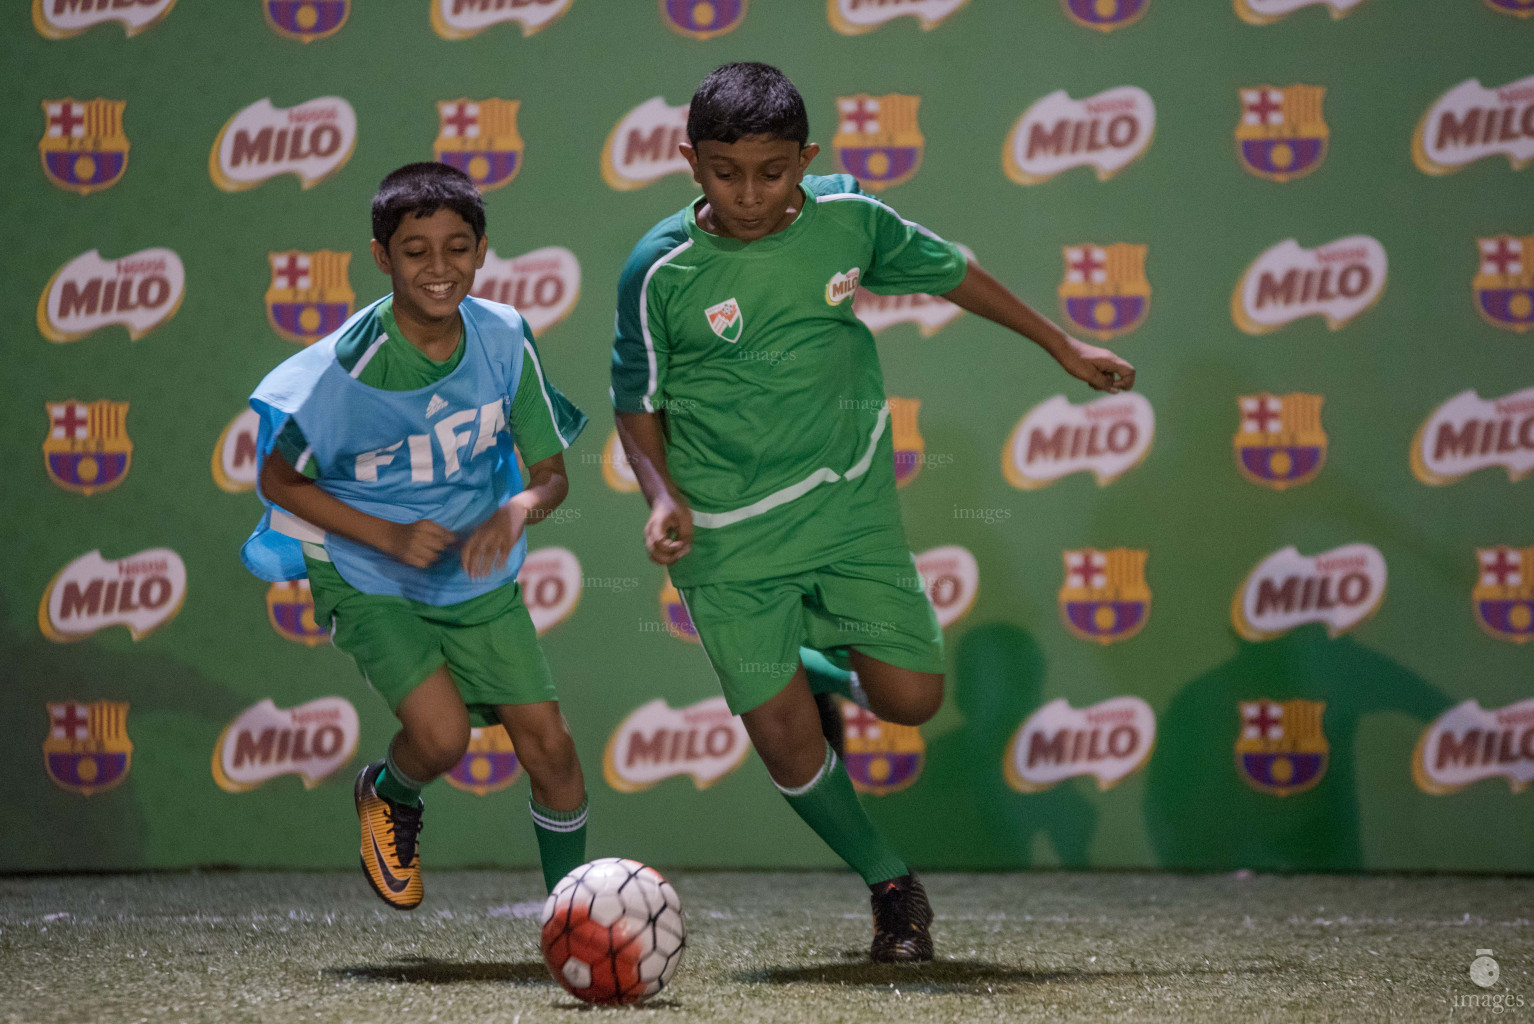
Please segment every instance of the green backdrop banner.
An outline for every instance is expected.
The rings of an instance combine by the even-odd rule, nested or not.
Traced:
[[[1534,484],[1534,1],[1517,0],[767,0],[31,0],[12,0],[4,17],[4,313],[4,575],[0,582],[0,805],[8,814],[0,870],[355,863],[351,777],[392,735],[392,716],[315,623],[304,584],[268,586],[243,571],[237,551],[258,516],[250,390],[270,368],[386,289],[367,251],[369,195],[386,171],[414,159],[460,166],[485,189],[491,250],[475,292],[518,305],[538,333],[548,373],[593,419],[571,452],[571,498],[533,532],[523,581],[588,772],[593,851],[673,865],[826,866],[832,857],[779,799],[722,698],[676,593],[642,550],[643,503],[615,452],[606,386],[618,271],[639,235],[696,194],[677,151],[691,89],[716,64],[750,58],[783,66],[807,97],[820,174],[844,169],[903,214],[960,243],[1026,299],[1139,366],[1135,393],[1096,398],[1029,344],[932,296],[855,297],[882,346],[907,531],[949,642],[949,691],[941,713],[920,729],[891,726],[848,706],[848,765],[875,817],[920,868],[1079,867],[1534,870]],[[428,864],[531,864],[536,856],[515,755],[500,732],[483,731],[454,774],[429,792]]]

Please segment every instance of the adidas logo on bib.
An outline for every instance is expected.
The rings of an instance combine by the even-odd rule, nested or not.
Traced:
[[[448,403],[438,394],[434,393],[428,403],[426,411],[426,417],[430,419],[446,408]]]
[[[723,340],[732,343],[739,342],[743,327],[743,318],[736,299],[732,297],[722,302],[706,308],[705,313],[709,325],[712,331]]]

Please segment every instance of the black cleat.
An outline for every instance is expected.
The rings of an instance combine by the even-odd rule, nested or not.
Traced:
[[[839,759],[845,761],[844,743],[845,731],[840,699],[835,694],[821,693],[813,694],[820,720],[821,732]]]
[[[871,903],[874,921],[874,935],[871,947],[871,959],[876,962],[893,963],[908,963],[931,961],[935,955],[929,929],[933,916],[924,888],[915,873],[871,885]]]

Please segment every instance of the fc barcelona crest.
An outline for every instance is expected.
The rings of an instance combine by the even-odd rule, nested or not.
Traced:
[[[281,36],[307,43],[330,36],[341,29],[349,16],[351,0],[261,0],[267,24]]]
[[[1494,326],[1522,333],[1534,326],[1534,235],[1521,237],[1502,234],[1493,237],[1478,239],[1479,265],[1472,286],[1478,311],[1482,317]]]
[[[350,253],[325,250],[311,252],[289,251],[268,254],[272,277],[265,298],[268,321],[275,332],[286,340],[307,346],[340,328],[353,312],[355,295],[349,283]]]
[[[672,30],[686,37],[701,40],[710,39],[727,33],[738,27],[744,19],[749,0],[658,0],[662,19]]]
[[[1146,245],[1115,243],[1105,246],[1090,244],[1063,247],[1065,274],[1059,292],[1063,314],[1073,329],[1105,341],[1132,331],[1142,324],[1148,312],[1151,289],[1145,274]]]
[[[853,175],[863,187],[877,191],[903,183],[915,175],[921,163],[925,142],[916,120],[921,97],[893,94],[877,97],[866,94],[838,98],[839,128],[832,141],[838,170]]]
[[[1534,15],[1534,0],[1485,0],[1488,6],[1499,12],[1521,18],[1528,18]]]
[[[275,631],[285,639],[311,647],[316,646],[329,640],[329,630],[317,624],[311,587],[307,578],[294,581],[271,583],[266,598],[269,620]]]
[[[1081,639],[1105,645],[1128,639],[1142,630],[1148,618],[1151,596],[1144,574],[1148,551],[1122,548],[1103,551],[1090,549],[1064,550],[1065,581],[1058,595],[1062,621],[1071,634]]]
[[[121,178],[125,170],[130,145],[123,128],[123,113],[127,102],[97,98],[88,102],[66,98],[59,100],[44,100],[45,130],[39,146],[43,169],[49,181],[60,188],[84,195],[110,187]]]
[[[1481,628],[1494,637],[1519,644],[1534,640],[1534,547],[1519,549],[1508,546],[1477,549],[1478,579],[1472,595],[1476,618]]]
[[[1254,175],[1278,182],[1284,182],[1307,175],[1316,169],[1324,159],[1328,148],[1329,130],[1322,113],[1325,87],[1295,84],[1284,89],[1265,85],[1240,89],[1241,116],[1235,131],[1237,153],[1243,168]]]
[[[677,588],[673,585],[668,577],[660,595],[660,604],[663,621],[668,632],[678,639],[697,644],[701,642],[694,624]]]
[[[883,721],[867,710],[844,698],[840,702],[843,717],[846,770],[857,792],[884,796],[907,788],[919,779],[924,764],[926,747],[918,727],[897,725]]]
[[[1077,24],[1104,32],[1110,32],[1136,22],[1144,15],[1150,4],[1150,0],[1061,0],[1062,5],[1070,19]]]
[[[448,783],[455,788],[481,796],[509,788],[521,777],[520,764],[511,741],[504,728],[498,725],[490,727],[472,727],[468,747],[462,759],[446,776]]]
[[[924,440],[919,430],[917,419],[921,403],[919,399],[890,397],[888,401],[890,409],[890,419],[893,430],[894,466],[897,487],[904,487],[913,481],[920,472],[925,460]]]
[[[524,144],[516,126],[520,100],[488,99],[476,102],[461,98],[456,100],[438,102],[439,133],[434,146],[434,158],[467,174],[482,192],[502,187],[513,180],[521,169]]]
[[[130,403],[105,400],[87,403],[71,401],[45,403],[50,426],[42,447],[48,477],[60,487],[87,496],[113,488],[122,482],[130,468],[133,446],[125,425]]]
[[[62,788],[87,796],[112,788],[122,782],[130,768],[133,745],[126,732],[127,702],[97,701],[88,704],[70,701],[62,703],[47,703],[50,725],[48,736],[43,742],[44,762],[49,778]]]
[[[1323,702],[1292,700],[1280,702],[1263,699],[1239,702],[1241,722],[1235,746],[1236,768],[1245,782],[1256,790],[1278,796],[1293,795],[1311,789],[1321,781],[1329,762],[1329,744],[1322,729]]]
[[[1328,440],[1320,422],[1324,396],[1298,393],[1280,396],[1265,393],[1237,397],[1241,423],[1233,439],[1237,470],[1249,481],[1278,491],[1310,482],[1319,474],[1326,460]]]

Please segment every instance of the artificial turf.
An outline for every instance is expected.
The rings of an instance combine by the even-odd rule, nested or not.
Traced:
[[[536,944],[542,888],[533,872],[429,872],[423,907],[406,915],[379,904],[359,874],[226,872],[0,878],[0,1020],[11,1022],[474,1022],[591,1021],[579,1013],[620,1014],[619,1020],[763,1022],[1088,1021],[1437,1021],[1534,1019],[1534,878],[1093,874],[927,875],[939,960],[921,967],[873,966],[866,957],[870,929],[866,890],[852,875],[823,873],[674,873],[688,917],[688,950],[671,985],[643,1007],[589,1010],[548,979]],[[1474,985],[1467,970],[1478,949],[1491,949],[1502,973],[1492,989]]]

